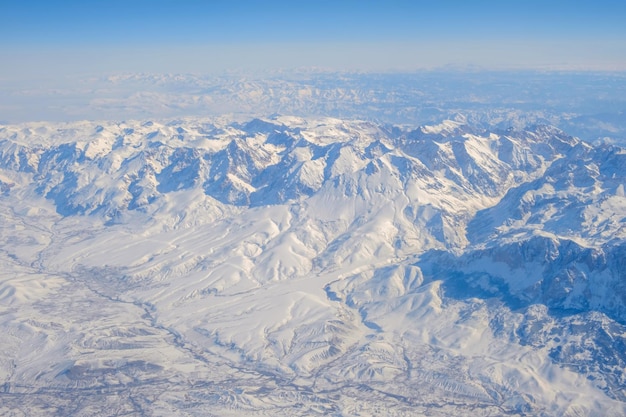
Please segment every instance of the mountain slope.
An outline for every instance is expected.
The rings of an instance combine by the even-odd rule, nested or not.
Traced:
[[[478,415],[621,415],[626,413],[624,340],[626,320],[624,149],[612,146],[591,146],[550,126],[537,126],[524,130],[486,130],[461,118],[410,130],[370,122],[278,116],[241,123],[188,119],[169,122],[79,123],[66,125],[26,124],[0,127],[0,173],[2,224],[1,326],[10,337],[0,343],[3,404],[43,415],[46,403],[58,415],[107,408],[112,414],[168,411],[190,415],[378,415],[382,408],[398,415],[464,415],[469,407]],[[71,411],[70,394],[80,391],[83,404]]]

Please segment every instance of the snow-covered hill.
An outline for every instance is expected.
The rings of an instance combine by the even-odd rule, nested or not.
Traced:
[[[0,409],[4,414],[20,409],[29,415],[107,414],[188,415],[466,415],[469,408],[474,415],[624,415],[626,411],[626,196],[626,150],[612,145],[592,146],[544,124],[526,130],[486,128],[462,117],[413,130],[361,121],[277,116],[238,123],[200,119],[111,123],[29,124],[0,126],[0,198],[1,222],[0,326],[7,336],[0,341]]]

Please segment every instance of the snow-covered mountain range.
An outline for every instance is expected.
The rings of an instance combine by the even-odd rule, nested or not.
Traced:
[[[469,71],[447,70],[387,73],[337,72],[304,68],[299,70],[259,72],[234,72],[222,75],[142,73],[106,74],[76,76],[54,82],[43,80],[20,83],[0,79],[0,124],[39,120],[78,121],[83,120],[170,119],[178,117],[220,117],[227,115],[230,120],[248,121],[260,115],[283,114],[305,117],[334,117],[344,119],[372,120],[378,123],[405,126],[433,125],[462,113],[473,124],[487,129],[515,127],[521,129],[533,124],[550,124],[590,142],[611,141],[626,145],[626,74],[621,72]]]
[[[351,415],[478,415],[625,416],[626,412],[626,150],[614,145],[591,145],[546,124],[522,129],[493,127],[462,117],[415,129],[355,120],[277,116],[240,122],[186,118],[170,121],[39,123],[0,126],[0,263],[0,326],[6,336],[0,340],[0,413],[35,415]]]

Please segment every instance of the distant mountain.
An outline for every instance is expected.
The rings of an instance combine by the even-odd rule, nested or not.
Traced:
[[[422,125],[438,124],[443,119],[453,119],[461,113],[472,124],[488,130],[513,128],[523,130],[539,124],[552,125],[590,142],[601,141],[626,145],[626,73],[620,72],[494,71],[459,69],[387,73],[336,72],[304,68],[300,70],[250,73],[236,72],[220,75],[141,73],[113,74],[73,78],[64,83],[59,80],[54,84],[36,83],[25,89],[22,85],[0,80],[2,119],[17,122],[48,120],[87,120],[170,119],[180,117],[213,117],[245,123],[259,115],[286,114],[309,118],[327,116],[348,120],[366,120],[381,124],[416,127]]]
[[[381,415],[468,415],[472,415],[615,416],[626,414],[626,150],[612,144],[592,145],[544,123],[532,127],[492,126],[469,115],[415,128],[365,121],[276,115],[242,122],[187,118],[163,123],[154,121],[45,123],[0,126],[0,211],[2,215],[0,255],[0,327],[7,336],[0,341],[0,414],[19,408],[31,415],[65,415],[98,411],[101,415],[168,412],[183,415]]]

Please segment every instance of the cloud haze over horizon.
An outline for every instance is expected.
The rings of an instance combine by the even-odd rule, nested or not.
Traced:
[[[5,22],[0,29],[0,49],[8,64],[0,72],[0,78],[13,79],[91,73],[140,71],[214,73],[231,70],[260,70],[281,68],[320,67],[335,70],[375,71],[429,69],[447,66],[495,69],[539,69],[626,70],[626,29],[622,19],[626,16],[626,3],[614,1],[599,1],[592,4],[560,1],[550,2],[470,2],[450,1],[430,2],[389,1],[292,2],[280,1],[198,1],[144,0],[126,1],[110,0],[89,2],[69,1],[53,2],[31,1],[9,1],[0,6]]]
[[[281,0],[265,1],[122,0],[66,1],[53,2],[8,0],[0,2],[0,15],[4,17],[0,30],[0,121],[59,120],[165,117],[225,112],[223,101],[246,90],[251,102],[233,99],[231,111],[255,110],[286,111],[282,101],[266,97],[251,99],[262,90],[267,95],[273,84],[224,86],[234,78],[263,79],[288,78],[287,74],[299,75],[309,72],[343,71],[367,73],[431,71],[470,73],[483,70],[593,71],[595,79],[585,79],[587,98],[599,97],[604,106],[621,96],[622,71],[626,71],[626,2],[600,0],[592,3],[577,1],[466,1],[444,0],[436,2],[396,0],[387,2],[363,0],[289,2]],[[326,89],[322,77],[307,83],[290,85]],[[506,75],[505,90],[518,81],[518,73]],[[482,74],[477,82],[484,87],[491,78]],[[567,93],[574,83],[565,80],[561,93]],[[453,75],[447,88],[458,95]],[[616,71],[617,78],[603,79],[606,71]],[[424,85],[425,89],[436,96],[439,87]],[[162,75],[185,74],[180,78]],[[528,83],[535,77],[522,76]],[[551,85],[540,77],[543,86]]]

